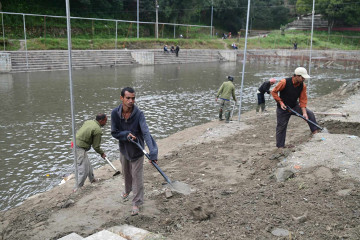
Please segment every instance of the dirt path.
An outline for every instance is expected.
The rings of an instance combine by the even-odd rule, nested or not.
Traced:
[[[0,239],[56,239],[73,232],[85,237],[102,229],[117,225],[128,224],[161,234],[170,239],[331,239],[360,239],[360,227],[359,182],[355,175],[360,176],[359,155],[359,111],[352,108],[355,120],[347,124],[324,118],[318,118],[320,124],[327,127],[332,134],[311,136],[306,123],[301,119],[292,116],[287,133],[287,143],[296,146],[280,151],[275,148],[275,130],[276,122],[275,109],[269,109],[268,115],[256,115],[253,111],[243,114],[241,123],[235,122],[228,124],[216,121],[184,130],[158,142],[160,153],[160,165],[170,178],[190,184],[193,192],[186,196],[173,192],[173,198],[165,198],[163,191],[163,177],[148,163],[145,167],[145,177],[146,201],[140,216],[130,217],[131,202],[120,201],[120,194],[123,187],[122,176],[112,177],[113,171],[108,165],[96,170],[96,176],[104,179],[96,184],[87,184],[81,193],[72,194],[73,179],[49,192],[32,197],[18,207],[2,213],[0,219]],[[343,90],[315,100],[311,98],[309,108],[315,111],[338,110],[359,98],[360,92],[353,96],[352,87],[345,94]],[[276,173],[281,169],[293,170],[294,177],[284,182],[278,182]],[[119,161],[115,161],[115,167],[120,168]],[[350,163],[350,165],[343,164],[339,160]]]

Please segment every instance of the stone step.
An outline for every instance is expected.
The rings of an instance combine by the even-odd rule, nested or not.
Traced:
[[[163,235],[153,233],[143,229],[135,227],[130,225],[124,224],[125,225],[110,227],[112,228],[106,229],[109,231],[125,238],[125,239],[132,240],[163,240],[167,239],[162,236]]]
[[[103,230],[90,236],[85,238],[87,240],[129,240],[125,238],[124,238],[117,234],[111,232],[107,230]]]
[[[75,233],[71,233],[71,234],[65,236],[57,240],[80,240],[85,239],[79,235]]]

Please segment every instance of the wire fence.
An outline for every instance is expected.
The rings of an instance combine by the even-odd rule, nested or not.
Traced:
[[[139,30],[139,37],[144,38],[156,38],[155,33],[156,24],[158,25],[159,33],[159,37],[164,38],[195,38],[200,34],[206,34],[210,36],[212,26],[172,23],[133,21],[114,19],[71,17],[71,33],[74,39],[86,39],[90,40],[99,39],[109,39],[114,40],[113,46],[116,47],[118,38],[137,38],[137,33]],[[1,12],[2,40],[4,50],[13,50],[8,40],[10,39],[14,40],[23,41],[25,46],[27,39],[41,38],[44,45],[48,39],[67,38],[66,16],[43,15],[35,14],[18,13],[8,12]],[[66,49],[66,46],[58,46],[62,49]],[[139,22],[139,29],[136,27]],[[148,27],[152,25],[153,27]]]

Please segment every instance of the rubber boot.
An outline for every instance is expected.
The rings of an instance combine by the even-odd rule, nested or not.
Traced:
[[[222,117],[222,111],[220,109],[219,114],[219,120],[222,121],[223,120]]]
[[[230,121],[230,112],[226,112],[225,115],[226,121],[224,122],[229,123]]]
[[[265,103],[262,103],[260,104],[261,108],[261,112],[264,112],[265,110]]]
[[[260,104],[258,104],[256,108],[256,113],[258,113],[260,109]]]

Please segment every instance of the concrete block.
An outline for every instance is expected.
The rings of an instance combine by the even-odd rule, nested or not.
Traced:
[[[153,65],[154,63],[154,53],[152,52],[133,52],[132,50],[131,54],[132,58],[134,58],[139,64],[146,65]]]
[[[75,233],[71,233],[71,234],[65,236],[57,240],[80,240],[85,239],[79,235]]]
[[[103,230],[99,232],[85,238],[87,240],[106,240],[128,240],[125,238],[121,237],[121,236],[111,232],[107,230]]]
[[[232,62],[238,61],[237,60],[237,51],[219,51],[220,55],[226,60]]]
[[[114,227],[108,229],[108,231],[115,233],[127,239],[132,240],[146,240],[148,239],[155,240],[166,239],[160,235],[152,233],[146,230],[142,229],[129,225],[125,224],[125,225],[118,226],[114,226]]]
[[[12,68],[10,53],[0,53],[0,73],[6,72],[10,72],[11,70],[11,66]]]

